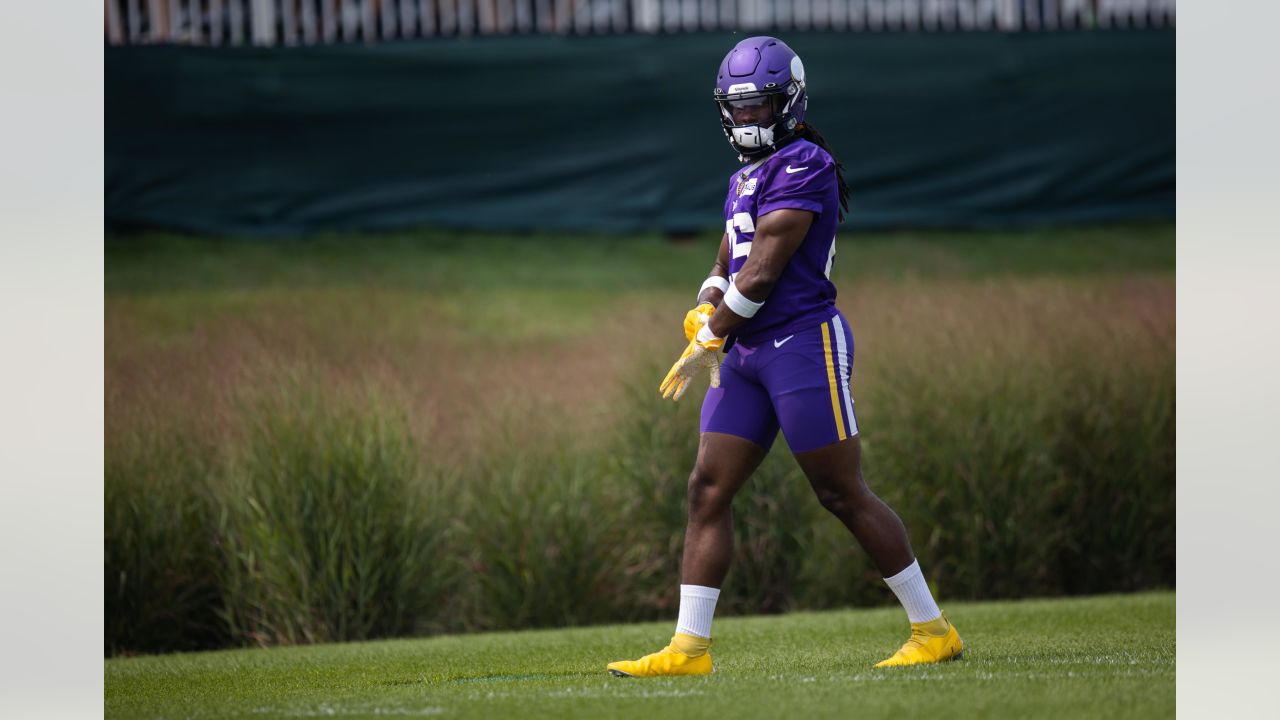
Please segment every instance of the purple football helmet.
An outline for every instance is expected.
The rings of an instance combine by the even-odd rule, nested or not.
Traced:
[[[798,124],[804,121],[807,99],[804,67],[798,55],[782,41],[768,36],[756,36],[740,41],[725,57],[719,67],[714,96],[719,106],[723,131],[729,142],[738,152],[742,161],[774,150],[780,142],[792,136]],[[766,109],[773,111],[770,119]],[[735,113],[742,121],[735,120]]]

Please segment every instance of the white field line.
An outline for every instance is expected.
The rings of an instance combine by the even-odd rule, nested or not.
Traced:
[[[599,685],[560,688],[545,691],[540,693],[505,690],[474,692],[468,694],[467,698],[472,701],[517,698],[525,698],[537,695],[543,697],[560,699],[603,698],[673,698],[698,696],[708,694],[705,690],[698,688],[685,688],[662,685],[655,686],[653,681],[611,679],[607,682]]]
[[[696,696],[705,694],[701,689],[660,688],[648,688],[639,686],[634,688],[616,688],[602,687],[566,688],[558,690],[549,691],[546,695],[553,698],[595,698],[599,697],[622,698],[663,698]]]
[[[435,706],[414,708],[408,707],[397,707],[375,706],[367,704],[354,704],[350,705],[323,703],[318,705],[303,707],[261,707],[255,708],[252,713],[285,717],[336,717],[373,715],[377,716],[426,717],[438,716],[444,713],[444,708]]]
[[[1103,672],[1067,670],[1055,672],[1035,671],[983,671],[956,673],[936,671],[909,671],[893,670],[860,673],[844,676],[829,676],[825,681],[838,682],[927,681],[931,682],[944,681],[968,682],[974,680],[984,681],[1073,679],[1077,678],[1106,679],[1172,677],[1172,673],[1167,669],[1146,668]],[[778,678],[795,683],[795,679]]]

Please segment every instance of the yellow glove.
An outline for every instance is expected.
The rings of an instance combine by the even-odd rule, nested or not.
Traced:
[[[688,312],[685,317],[684,322],[684,330],[687,340],[693,341],[698,332],[709,320],[715,309],[711,303],[704,302]]]
[[[662,382],[659,389],[664,399],[670,398],[674,401],[678,401],[687,388],[692,377],[704,368],[710,371],[710,383],[713,388],[720,387],[719,355],[724,343],[724,338],[715,338],[705,324],[687,347]]]

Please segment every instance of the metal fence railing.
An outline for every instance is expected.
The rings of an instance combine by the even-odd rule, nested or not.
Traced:
[[[663,33],[729,30],[760,32],[806,30],[868,31],[983,31],[1026,32],[1083,29],[1172,28],[1175,23],[1175,0],[105,0],[105,32],[108,45],[168,43],[206,45],[306,45],[454,36],[543,33],[554,34]]]

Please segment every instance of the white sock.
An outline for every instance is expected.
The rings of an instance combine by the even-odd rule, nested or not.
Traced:
[[[711,624],[720,590],[716,588],[696,585],[686,585],[682,584],[680,606],[676,632],[703,638],[711,638]]]
[[[932,621],[941,616],[941,612],[937,605],[925,580],[917,560],[913,560],[912,564],[894,576],[884,579],[906,610],[910,623],[918,623]]]

